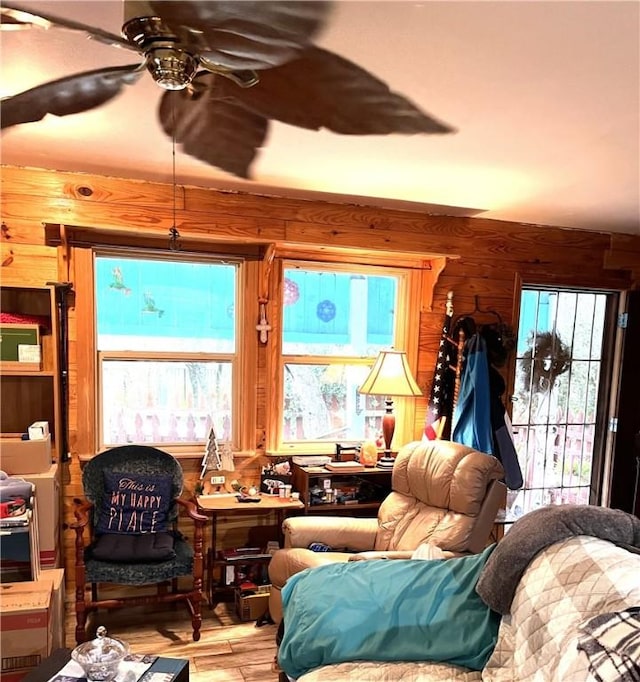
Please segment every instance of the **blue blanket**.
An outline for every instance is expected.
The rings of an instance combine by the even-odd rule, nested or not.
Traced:
[[[483,669],[495,647],[500,619],[499,615],[488,608],[474,590],[480,573],[493,549],[493,545],[477,555],[440,561],[404,560],[375,560],[330,564],[304,570],[289,579],[282,590],[285,629],[278,653],[279,664],[288,675],[294,678],[323,665],[356,660],[379,661],[428,661],[447,662],[475,670]]]

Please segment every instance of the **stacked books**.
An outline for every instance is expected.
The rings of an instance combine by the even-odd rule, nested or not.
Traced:
[[[338,473],[357,473],[365,471],[365,467],[361,464],[355,461],[340,461],[338,462],[330,462],[325,465],[325,470]]]

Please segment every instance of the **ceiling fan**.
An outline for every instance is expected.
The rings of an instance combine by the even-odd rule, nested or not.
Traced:
[[[328,20],[332,5],[330,1],[292,0],[195,1],[179,0],[125,0],[122,37],[76,21],[26,9],[13,2],[1,2],[0,11],[1,28],[63,28],[85,33],[92,39],[137,53],[143,60],[133,65],[108,67],[58,79],[1,100],[1,127],[5,128],[40,120],[49,113],[60,116],[83,112],[105,104],[148,70],[164,91],[159,104],[159,118],[163,131],[189,155],[239,177],[250,178],[250,167],[267,136],[270,119],[313,130],[324,128],[340,134],[374,135],[454,132],[453,128],[428,115],[366,70],[331,52],[314,45],[312,41]]]

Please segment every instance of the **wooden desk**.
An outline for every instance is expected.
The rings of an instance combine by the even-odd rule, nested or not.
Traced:
[[[237,497],[224,494],[218,495],[208,495],[196,496],[196,502],[200,512],[211,517],[211,542],[207,550],[206,573],[206,588],[211,608],[217,604],[216,595],[219,590],[214,584],[213,573],[216,563],[225,564],[222,560],[218,562],[217,555],[217,523],[218,517],[238,514],[259,514],[265,512],[277,514],[278,540],[282,543],[282,523],[286,514],[292,511],[300,511],[304,510],[304,504],[299,500],[284,499],[276,496],[260,495],[260,502],[256,503],[251,502],[247,503],[238,502]]]

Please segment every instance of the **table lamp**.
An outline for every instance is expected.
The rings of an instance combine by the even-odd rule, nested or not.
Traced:
[[[392,467],[394,460],[391,454],[391,445],[395,429],[395,416],[393,412],[393,396],[421,396],[422,393],[411,372],[405,352],[391,349],[380,352],[370,372],[358,392],[364,395],[385,395],[385,413],[382,420],[382,428],[385,447],[383,456],[377,464],[381,467]]]

